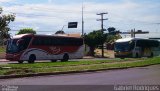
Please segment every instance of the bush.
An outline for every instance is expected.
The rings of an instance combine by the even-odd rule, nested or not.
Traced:
[[[23,28],[25,29],[21,29],[17,34],[17,35],[20,34],[24,34],[29,33],[36,34],[36,31],[31,28]]]

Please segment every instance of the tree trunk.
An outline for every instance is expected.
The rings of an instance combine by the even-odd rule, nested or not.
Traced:
[[[90,49],[88,55],[90,56],[94,56],[95,52],[94,54],[95,47],[91,47],[90,45]]]

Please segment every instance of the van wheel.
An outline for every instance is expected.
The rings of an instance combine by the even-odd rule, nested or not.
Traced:
[[[62,58],[61,62],[65,62],[69,60],[69,58],[68,54],[66,54],[63,56],[63,60]]]
[[[18,63],[21,64],[25,61],[22,60],[18,60]]]
[[[36,61],[36,57],[33,53],[32,55],[30,55],[28,62],[29,63],[34,63],[35,59]]]

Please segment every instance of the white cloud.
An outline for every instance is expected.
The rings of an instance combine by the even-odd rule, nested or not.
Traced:
[[[16,21],[14,22],[18,22],[18,24],[26,25],[30,25],[32,27],[39,27],[36,29],[41,29],[43,26],[43,29],[53,30],[55,31],[59,29],[64,25],[65,25],[70,21],[77,21],[79,22],[79,26],[77,30],[81,30],[81,7],[82,9],[81,3],[74,3],[59,5],[55,4],[53,0],[48,0],[48,3],[40,4],[26,4],[19,6],[4,7],[5,10],[9,12],[13,12],[17,14]],[[126,25],[122,26],[123,24],[127,24],[128,28],[133,28],[133,27],[131,23],[136,23],[136,22],[140,23],[147,22],[155,22],[160,21],[157,19],[160,19],[160,16],[155,13],[149,13],[153,11],[148,11],[155,9],[159,7],[160,8],[159,4],[153,5],[148,4],[144,6],[142,3],[136,3],[132,1],[128,0],[124,0],[124,2],[118,3],[103,3],[85,2],[84,4],[85,8],[84,9],[85,29],[89,32],[95,29],[99,29],[100,27],[100,22],[99,22],[95,20],[101,18],[95,14],[102,12],[107,12],[110,14],[103,16],[110,19],[109,20],[109,21],[105,21],[105,24],[109,24],[107,23],[110,21],[113,21],[117,23],[115,27],[119,27],[123,29],[127,29]],[[110,26],[111,26],[115,25],[111,23]],[[109,26],[107,25],[106,25],[107,27]],[[2,0],[5,1],[7,0]]]
[[[9,2],[15,1],[17,0],[0,0],[0,3]]]
[[[48,0],[49,5],[51,3],[53,3],[53,0]]]

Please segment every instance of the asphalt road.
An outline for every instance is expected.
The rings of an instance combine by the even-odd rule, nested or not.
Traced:
[[[29,77],[23,78],[5,79],[0,79],[0,85],[4,86],[2,87],[5,88],[9,85],[9,86],[16,85],[16,87],[8,87],[11,88],[18,88],[21,90],[13,90],[16,91],[59,91],[90,91],[88,90],[97,91],[114,91],[113,87],[116,85],[160,85],[160,67],[160,63],[159,65],[155,65],[146,67],[142,67],[132,68],[120,70],[112,70],[95,72],[77,73],[71,74],[51,75],[47,76]],[[160,87],[160,86],[159,87],[159,89],[154,91],[159,91]],[[114,85],[114,86],[107,86],[109,85]]]

